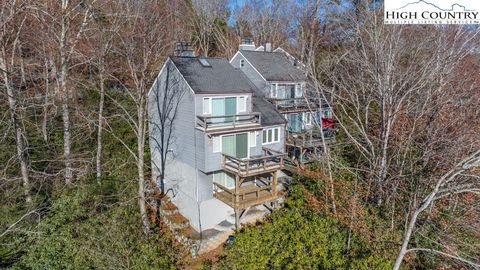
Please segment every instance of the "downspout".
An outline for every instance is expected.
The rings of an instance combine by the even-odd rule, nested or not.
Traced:
[[[198,221],[200,237],[200,242],[202,241],[203,237],[201,221],[201,209],[199,199],[198,176],[199,170],[198,172],[197,159],[197,144],[196,137],[197,137],[195,125],[196,121],[196,111],[197,113],[196,98],[194,94],[194,119],[193,123],[194,123],[193,129],[194,137],[194,145],[195,151],[194,149],[195,158],[194,156],[195,172],[195,200],[197,205],[198,215]],[[198,246],[196,251],[197,253],[200,248],[200,246]]]

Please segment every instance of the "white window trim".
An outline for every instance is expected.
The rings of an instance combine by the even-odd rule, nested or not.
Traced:
[[[299,98],[303,97],[303,85],[301,84],[296,84],[295,89],[295,98]]]
[[[280,127],[274,127],[276,128],[272,128],[264,129],[262,131],[262,145],[268,145],[276,143],[279,143],[281,139],[281,136],[280,131],[281,133]],[[268,139],[268,131],[271,130],[272,132],[272,141],[269,142]],[[264,130],[266,132],[267,136],[266,142],[264,144],[263,139],[263,134]],[[275,130],[278,130],[278,140],[275,140]]]
[[[212,98],[210,97],[204,97],[203,100],[203,105],[202,103],[203,109],[203,114],[207,115],[211,114],[212,110]],[[208,108],[205,107],[205,101],[208,100]],[[207,109],[209,110],[206,110]]]
[[[311,126],[312,124],[312,113],[310,112],[305,112],[303,118],[306,121],[304,121],[306,126]],[[310,117],[307,117],[308,116]]]
[[[237,114],[240,113],[245,113],[247,110],[247,102],[248,96],[241,96],[237,97]],[[240,103],[241,98],[245,99],[243,104]],[[243,108],[240,106],[241,105],[243,105]]]
[[[273,98],[277,98],[278,94],[277,89],[277,85],[278,84],[275,83],[271,84],[270,91],[270,97]]]
[[[229,95],[227,96],[217,96],[203,97],[203,100],[207,99],[211,100],[209,102],[209,108],[208,108],[210,113],[208,113],[209,114],[213,113],[212,112],[212,103],[213,99],[222,99],[231,98],[235,98],[237,99],[236,114],[240,113],[239,112],[238,109],[239,111],[238,101],[239,97],[245,97],[245,111],[246,113],[248,98],[248,96]],[[203,115],[204,114],[208,114],[207,113],[205,113],[205,108],[203,108]],[[203,103],[202,106],[203,107]]]

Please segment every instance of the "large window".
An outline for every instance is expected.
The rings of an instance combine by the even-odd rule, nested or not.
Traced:
[[[231,189],[235,187],[235,180],[234,176],[225,172],[221,171],[217,172],[216,171],[213,175],[213,182],[214,182],[223,186],[227,188]]]
[[[247,108],[247,96],[241,96],[239,97],[207,97],[203,98],[203,114],[210,114],[213,116],[234,115],[242,112],[246,112]],[[223,118],[218,118],[217,120],[226,120]]]
[[[221,152],[227,155],[238,158],[247,158],[249,154],[248,152],[249,142],[249,133],[241,133],[239,134],[225,135],[213,137],[213,153]]]
[[[267,144],[276,143],[280,141],[280,128],[269,128],[271,129],[267,129],[263,130],[262,137],[262,142],[263,144]]]
[[[300,132],[302,129],[303,118],[303,114],[301,113],[292,113],[288,115],[288,130],[294,132]]]
[[[302,92],[301,87],[298,86],[294,84],[271,84],[270,95],[271,98],[284,99],[289,99],[302,96]]]

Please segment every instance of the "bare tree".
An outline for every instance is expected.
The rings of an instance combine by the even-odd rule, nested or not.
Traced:
[[[452,71],[463,57],[471,50],[470,44],[475,34],[464,29],[450,30],[435,30],[422,34],[406,27],[387,26],[379,24],[375,14],[371,17],[358,22],[353,35],[345,41],[346,49],[340,49],[337,57],[329,63],[324,62],[315,66],[323,66],[320,72],[328,77],[323,83],[321,96],[330,95],[335,101],[335,115],[340,127],[366,162],[366,167],[361,169],[373,183],[376,200],[380,206],[387,195],[386,187],[396,175],[392,172],[402,166],[395,167],[398,163],[403,164],[404,160],[396,160],[395,145],[391,144],[395,135],[394,127],[398,126],[400,117],[405,112],[415,112],[414,118],[417,122],[433,105],[434,100],[429,98],[421,99],[424,103],[413,102],[418,97],[427,94],[432,98],[443,91],[452,78]],[[418,125],[409,126],[407,139],[416,139]],[[423,41],[413,42],[418,35],[424,35]]]
[[[475,267],[480,267],[480,263],[471,261],[460,257],[443,252],[430,249],[414,248],[408,250],[408,245],[420,214],[430,207],[434,201],[453,194],[468,193],[474,193],[480,195],[480,175],[477,170],[475,174],[475,169],[480,167],[480,150],[477,150],[472,154],[464,158],[443,175],[434,181],[434,186],[430,193],[423,198],[421,202],[412,213],[405,231],[401,248],[395,262],[393,269],[396,270],[400,269],[403,259],[408,252],[419,251],[424,251],[437,253],[441,255],[456,259]]]
[[[165,76],[161,81],[156,81],[152,88],[151,93],[153,93],[149,106],[150,118],[148,122],[150,127],[150,132],[149,137],[151,141],[152,162],[159,174],[159,179],[153,179],[160,187],[161,193],[166,193],[165,186],[165,171],[169,153],[171,147],[175,141],[174,132],[175,123],[179,105],[185,93],[183,89],[179,85],[179,77],[174,74],[175,67],[169,60],[163,69]],[[155,159],[158,155],[159,160]]]
[[[56,72],[55,77],[56,87],[59,94],[63,126],[63,153],[65,166],[64,177],[67,184],[71,183],[74,177],[73,172],[71,129],[70,109],[69,102],[71,89],[71,84],[69,74],[71,69],[76,63],[73,62],[77,47],[91,18],[91,7],[96,1],[87,4],[82,1],[78,1],[62,0],[60,4],[48,1],[38,1],[32,8],[32,10],[37,10],[39,19],[42,23],[46,30],[40,33],[44,34],[43,39],[50,43],[48,47],[52,50],[52,53],[50,61],[53,65]]]
[[[147,114],[147,94],[149,86],[158,71],[158,65],[173,45],[171,42],[170,32],[165,30],[168,24],[169,16],[168,12],[164,8],[167,1],[161,1],[151,0],[136,4],[124,3],[121,8],[126,12],[124,17],[125,21],[122,24],[122,31],[117,32],[119,43],[114,49],[117,54],[124,60],[126,73],[120,75],[125,79],[123,84],[128,96],[135,104],[136,110],[132,113],[113,98],[110,99],[124,112],[126,121],[136,135],[136,149],[133,149],[129,146],[120,138],[114,135],[128,150],[131,155],[135,158],[138,174],[138,201],[144,233],[148,235],[150,224],[147,216],[146,201],[145,160],[145,142],[147,134],[146,126]],[[118,78],[119,82],[123,81]]]
[[[296,11],[296,1],[286,0],[276,0],[272,1],[262,0],[249,0],[244,3],[242,7],[237,8],[234,12],[234,17],[237,22],[243,22],[248,23],[249,29],[256,41],[260,44],[271,43],[275,46],[281,46],[286,44],[292,33],[293,24],[297,21],[293,19]]]
[[[26,148],[24,142],[26,138],[26,133],[21,123],[21,109],[18,102],[18,95],[19,89],[15,89],[15,81],[23,81],[15,78],[15,66],[19,57],[20,35],[23,30],[24,23],[26,19],[25,7],[20,3],[14,1],[1,6],[0,15],[0,71],[2,75],[3,83],[7,95],[12,124],[15,135],[16,151],[16,155],[20,165],[20,169],[23,185],[25,199],[27,203],[31,203],[32,199],[30,193],[30,182],[28,169],[29,167]]]
[[[121,20],[121,16],[116,15],[114,11],[116,10],[115,6],[116,2],[114,1],[107,0],[98,3],[100,7],[96,7],[93,15],[95,22],[93,37],[91,41],[93,48],[93,56],[91,60],[93,65],[97,67],[99,91],[100,95],[98,107],[97,130],[96,168],[96,173],[97,181],[99,181],[102,175],[102,152],[103,146],[102,139],[104,123],[105,89],[106,85],[108,61],[109,60],[108,56],[112,49],[115,33],[119,32],[119,23]]]
[[[460,91],[461,81],[459,74],[463,74],[461,64],[473,52],[478,30],[464,27],[423,28],[383,25],[374,10],[367,12],[344,17],[350,23],[338,24],[343,32],[337,35],[336,41],[308,46],[314,62],[309,70],[318,91],[318,96],[332,104],[335,117],[347,143],[355,149],[358,160],[352,161],[350,170],[369,184],[364,198],[367,203],[374,202],[381,207],[391,207],[392,226],[401,227],[401,222],[397,222],[395,212],[403,212],[407,218],[402,247],[395,266],[397,270],[406,253],[413,251],[427,251],[431,248],[407,248],[421,213],[434,209],[434,202],[458,197],[463,192],[478,194],[478,176],[471,170],[478,165],[478,153],[468,157],[461,155],[478,151],[478,132],[468,130],[477,125],[478,113],[470,116],[462,113],[478,106],[478,93],[471,89],[468,93]],[[476,266],[477,262],[438,250],[433,252]],[[344,166],[332,158],[332,167]],[[332,54],[322,54],[321,49],[329,50]],[[472,101],[468,103],[463,101],[466,97]],[[426,219],[433,218],[429,212]],[[453,165],[453,160],[462,161]]]
[[[213,51],[217,49],[219,38],[222,42],[222,44],[226,44],[224,39],[226,34],[223,31],[227,29],[226,21],[227,19],[227,1],[223,0],[208,1],[200,0],[195,0],[187,3],[187,7],[192,43],[195,47],[202,55],[207,56]]]

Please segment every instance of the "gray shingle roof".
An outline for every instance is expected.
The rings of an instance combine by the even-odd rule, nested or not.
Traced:
[[[274,105],[264,99],[264,98],[257,95],[252,96],[252,101],[253,111],[256,112],[260,112],[261,114],[261,122],[262,126],[269,126],[285,124],[286,122],[285,118],[277,111],[275,109]]]
[[[180,72],[196,94],[213,94],[236,93],[251,93],[254,91],[255,87],[245,75],[239,70],[234,68],[227,59],[216,57],[205,57],[205,58],[211,66],[202,66],[202,65],[197,57],[178,57],[172,56],[171,59],[179,70]]]
[[[252,51],[242,50],[241,52],[244,57],[251,63],[266,80],[271,81],[306,81],[307,79],[303,72],[292,64],[292,63],[283,53],[279,52],[272,52]]]

